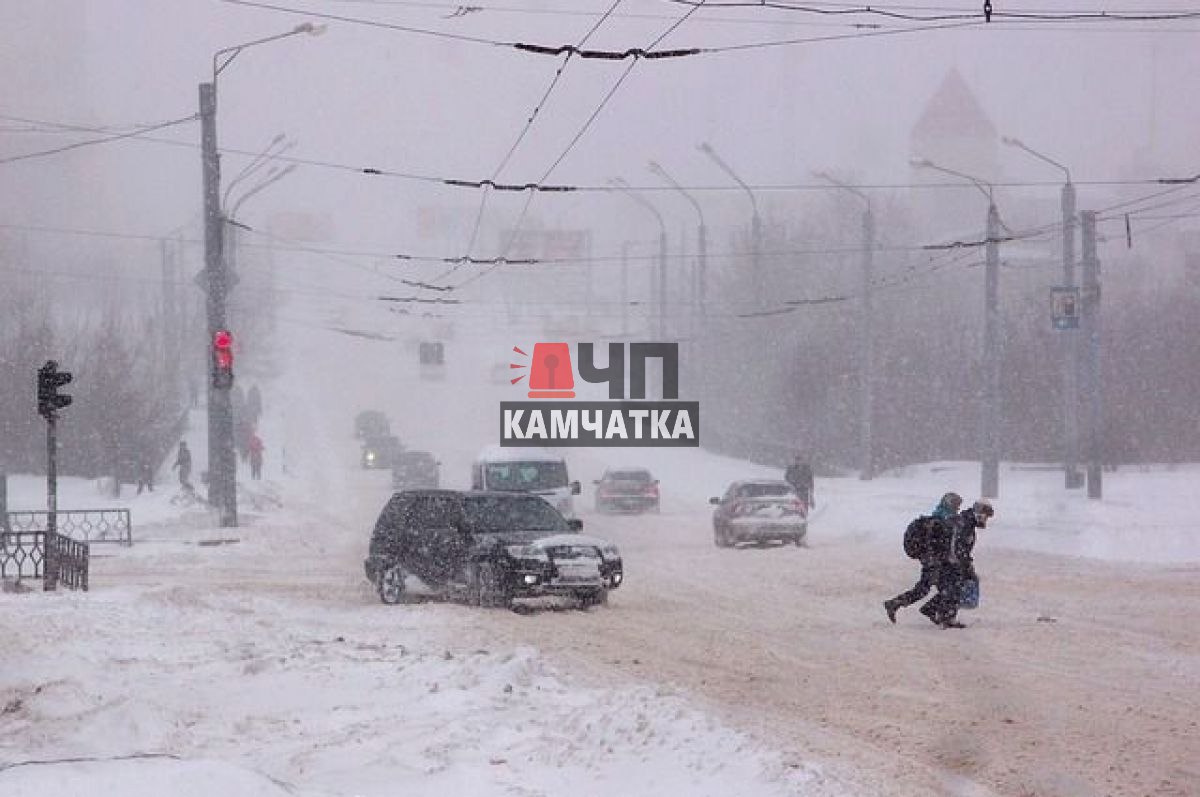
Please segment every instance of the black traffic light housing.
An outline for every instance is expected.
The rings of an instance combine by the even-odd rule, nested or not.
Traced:
[[[37,391],[38,399],[38,413],[48,420],[55,419],[58,410],[70,405],[73,400],[72,396],[58,393],[59,388],[71,382],[74,377],[70,372],[58,372],[58,362],[49,359],[38,371]]]
[[[233,367],[233,336],[228,330],[220,329],[214,333],[212,343],[212,384],[215,389],[231,389],[234,380]]]

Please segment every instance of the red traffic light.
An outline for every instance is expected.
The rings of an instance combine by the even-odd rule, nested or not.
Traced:
[[[232,334],[228,330],[221,329],[213,332],[213,367],[212,376],[214,389],[228,389],[232,386],[233,378],[233,353],[232,349],[233,339]]]

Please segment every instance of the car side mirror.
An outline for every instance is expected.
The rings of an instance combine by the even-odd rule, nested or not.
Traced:
[[[581,531],[583,528],[583,520],[576,518],[572,518],[567,521],[569,529],[572,531],[577,532]]]
[[[660,484],[660,480],[656,479],[654,479],[653,482],[654,485],[658,485]]]
[[[579,481],[575,481],[570,483],[570,491],[572,495],[579,495],[581,492],[581,486]]]
[[[710,497],[708,503],[712,505],[719,505],[720,501],[720,499],[716,497]]]

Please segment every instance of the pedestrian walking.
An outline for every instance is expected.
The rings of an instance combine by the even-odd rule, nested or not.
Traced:
[[[973,550],[976,540],[976,529],[986,528],[987,520],[994,516],[994,509],[986,499],[979,499],[969,508],[959,513],[954,519],[951,529],[951,538],[946,550],[947,554],[939,569],[938,580],[938,594],[923,607],[922,611],[928,608],[930,617],[944,628],[965,628],[956,618],[964,595],[964,589],[968,582],[978,582],[978,577],[974,567]]]
[[[252,433],[248,445],[248,453],[252,479],[257,480],[261,479],[264,446],[262,440],[256,433]]]
[[[798,454],[785,471],[785,479],[810,509],[814,506],[815,486],[812,465]]]
[[[136,465],[137,474],[137,494],[140,495],[145,490],[153,493],[153,480],[155,468],[154,458],[149,451],[143,451],[139,453]]]
[[[178,470],[180,484],[183,489],[188,492],[194,492],[194,488],[190,481],[190,477],[192,468],[192,457],[185,441],[180,441],[175,461],[172,466],[172,470]]]
[[[906,554],[920,562],[921,568],[918,580],[912,588],[884,602],[883,606],[890,622],[895,623],[896,612],[900,609],[916,603],[926,598],[938,583],[942,564],[946,557],[945,552],[950,543],[951,531],[948,525],[955,516],[962,502],[961,496],[951,492],[943,495],[934,511],[930,515],[918,517],[911,522],[905,532],[904,549]],[[927,614],[924,606],[920,609],[932,622],[937,622],[932,615]]]

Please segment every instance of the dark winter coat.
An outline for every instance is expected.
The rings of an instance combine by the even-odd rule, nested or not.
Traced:
[[[811,493],[814,485],[814,475],[810,465],[803,462],[795,462],[786,469],[785,474],[785,480],[799,493],[803,495]]]
[[[982,525],[972,509],[967,509],[960,512],[954,520],[955,525],[950,552],[951,556],[951,561],[957,565],[961,573],[967,578],[976,578],[973,562],[973,549],[976,542],[976,529]]]

